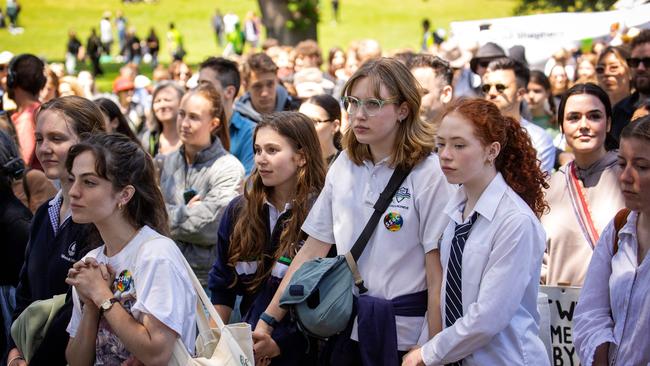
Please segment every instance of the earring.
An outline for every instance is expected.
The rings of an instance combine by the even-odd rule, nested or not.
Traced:
[[[120,212],[123,208],[123,203],[119,202],[121,203],[117,203],[119,204],[117,206],[119,211],[120,209]]]

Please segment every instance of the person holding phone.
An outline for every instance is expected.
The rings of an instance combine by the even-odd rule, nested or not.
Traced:
[[[245,173],[242,165],[229,151],[228,122],[224,112],[221,94],[211,85],[206,83],[189,92],[182,98],[177,121],[178,132],[182,144],[179,150],[163,157],[160,183],[169,215],[171,236],[177,243],[204,287],[207,285],[208,272],[216,259],[216,249],[217,235],[222,212],[231,200],[237,196]]]

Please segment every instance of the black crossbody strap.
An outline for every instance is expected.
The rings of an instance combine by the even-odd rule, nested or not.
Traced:
[[[365,248],[377,225],[384,212],[388,207],[393,197],[403,182],[410,172],[412,168],[405,168],[397,167],[394,171],[387,185],[379,197],[374,206],[374,211],[371,217],[368,221],[362,232],[354,244],[350,252],[355,262],[359,259]],[[363,280],[355,282],[361,294],[367,291],[363,285]]]

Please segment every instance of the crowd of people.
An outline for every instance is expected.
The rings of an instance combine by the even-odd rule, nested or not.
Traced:
[[[195,353],[197,291],[206,291],[223,322],[242,321],[252,325],[255,365],[550,365],[537,309],[540,285],[582,287],[572,327],[575,347],[583,365],[637,365],[650,363],[647,251],[650,245],[650,31],[646,28],[618,45],[596,43],[590,53],[557,52],[542,70],[529,66],[521,45],[507,51],[491,41],[471,51],[438,37],[421,52],[386,52],[375,39],[357,41],[346,50],[335,47],[324,56],[316,41],[306,40],[291,48],[266,39],[258,53],[207,58],[194,70],[178,57],[167,67],[157,66],[151,79],[139,73],[137,55],[129,52],[111,93],[98,93],[88,71],[70,79],[65,67],[49,65],[34,55],[1,52],[0,234],[5,236],[1,290],[3,363],[9,365],[167,364],[178,339],[191,355]],[[323,341],[309,332],[279,303],[295,273],[309,260],[350,253],[387,185],[399,171],[407,173],[355,264],[368,292],[355,292],[354,314],[344,331]],[[8,327],[36,303],[59,295],[59,301],[37,346],[11,335]],[[98,52],[110,52],[110,43],[99,35]],[[80,44],[71,32],[68,50],[74,55]],[[182,38],[167,34],[177,42],[169,51],[182,53]],[[194,274],[204,289],[192,287]],[[122,50],[129,43],[127,27]]]

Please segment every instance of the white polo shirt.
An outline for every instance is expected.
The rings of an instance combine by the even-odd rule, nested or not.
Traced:
[[[440,167],[437,155],[432,154],[414,168],[402,184],[377,226],[358,262],[359,270],[368,290],[368,295],[384,299],[392,299],[399,296],[418,292],[426,289],[425,262],[425,253],[437,248],[439,238],[450,218],[444,214],[444,209],[455,188],[447,183]],[[329,169],[324,187],[302,227],[307,234],[325,243],[335,243],[339,255],[349,252],[372,214],[375,203],[387,184],[394,170],[388,166],[388,158],[376,164],[368,161],[356,166],[344,150]],[[407,350],[417,344],[419,334],[424,324],[424,317],[408,317],[396,316],[398,350]],[[351,338],[357,340],[356,323]]]

